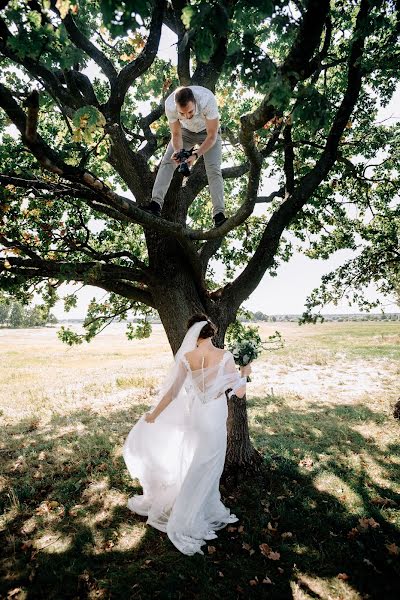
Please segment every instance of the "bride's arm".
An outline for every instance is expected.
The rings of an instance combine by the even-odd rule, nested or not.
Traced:
[[[186,366],[181,362],[179,366],[179,370],[176,378],[170,389],[166,393],[151,413],[146,413],[145,418],[146,422],[153,423],[155,420],[171,402],[176,396],[179,392],[186,378],[187,374]]]
[[[233,394],[239,398],[242,398],[246,393],[246,388],[247,376],[249,376],[251,372],[251,365],[249,364],[245,366],[240,367],[240,377],[238,372],[232,355],[226,364],[226,374],[230,374],[235,375],[232,385],[231,390],[228,395],[229,397]]]

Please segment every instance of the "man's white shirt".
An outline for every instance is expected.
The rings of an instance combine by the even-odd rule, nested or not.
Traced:
[[[218,108],[216,99],[213,93],[208,89],[202,86],[188,86],[192,91],[195,98],[195,115],[190,119],[182,118],[177,111],[175,100],[175,92],[169,95],[165,102],[165,112],[169,123],[171,124],[179,120],[182,127],[192,132],[197,133],[206,129],[206,119],[210,120],[219,118]]]

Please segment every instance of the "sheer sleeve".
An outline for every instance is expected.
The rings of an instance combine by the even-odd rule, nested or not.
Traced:
[[[184,358],[179,361],[179,363],[177,366],[177,371],[175,375],[175,378],[168,389],[167,389],[164,396],[170,401],[178,395],[186,379],[188,372],[187,367],[185,363],[185,359]]]
[[[236,392],[239,392],[238,397],[242,397],[245,393],[247,378],[245,377],[241,377],[238,371],[232,354],[230,352],[225,364],[224,374],[226,377],[229,384],[227,387],[229,388],[228,395],[229,399],[232,395],[236,395]],[[240,393],[242,389],[243,389],[243,393]]]

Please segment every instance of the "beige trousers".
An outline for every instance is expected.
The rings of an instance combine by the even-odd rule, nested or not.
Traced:
[[[208,150],[204,155],[204,161],[213,207],[213,216],[220,212],[224,212],[224,191],[223,180],[221,172],[222,146],[220,133],[218,133],[217,139],[213,147]],[[152,191],[152,199],[163,206],[164,200],[175,170],[178,165],[170,158],[174,152],[171,141],[170,142],[161,162]],[[182,132],[183,148],[189,149],[196,145],[201,145],[207,134],[205,130],[198,133],[194,133],[182,127]]]

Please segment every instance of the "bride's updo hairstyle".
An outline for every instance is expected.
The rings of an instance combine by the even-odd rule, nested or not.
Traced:
[[[203,321],[208,321],[201,330],[199,336],[199,338],[205,339],[213,336],[217,333],[217,328],[207,316],[201,313],[197,313],[192,316],[188,321],[187,325],[187,329],[190,329],[195,323]]]

